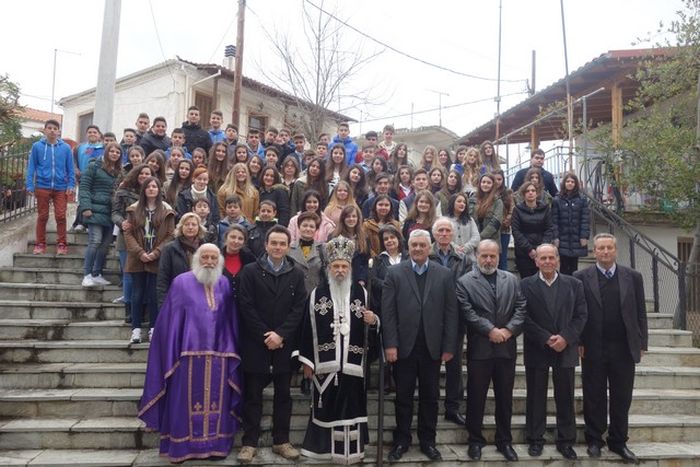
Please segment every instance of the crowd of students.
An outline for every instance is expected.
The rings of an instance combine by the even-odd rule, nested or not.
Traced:
[[[79,207],[72,229],[89,231],[82,286],[108,285],[103,275],[106,256],[114,236],[123,274],[122,285],[127,320],[133,324],[132,342],[141,342],[142,311],[147,308],[151,324],[155,322],[158,306],[176,272],[186,270],[198,243],[211,242],[220,246],[226,258],[226,269],[232,281],[242,266],[264,252],[265,233],[276,223],[289,228],[293,243],[292,252],[300,267],[307,268],[315,259],[319,244],[340,234],[357,242],[352,271],[354,280],[366,285],[370,272],[370,259],[398,258],[412,230],[422,229],[432,233],[434,221],[444,215],[453,223],[455,251],[466,264],[473,263],[475,247],[481,239],[492,239],[502,244],[499,268],[506,269],[509,238],[514,240],[517,271],[524,277],[535,273],[534,257],[536,247],[543,243],[559,244],[563,273],[572,274],[577,268],[577,258],[586,254],[590,219],[587,204],[580,192],[576,174],[565,174],[559,193],[551,174],[543,168],[544,154],[540,149],[532,152],[532,166],[517,173],[509,190],[493,144],[486,140],[478,147],[460,146],[453,150],[426,145],[418,164],[409,159],[408,145],[394,141],[394,127],[386,125],[380,135],[370,130],[358,144],[351,139],[347,123],[339,123],[337,135],[321,134],[313,141],[286,128],[249,129],[244,142],[240,141],[236,125],[223,125],[223,114],[216,110],[211,113],[209,130],[202,129],[199,109],[190,106],[185,123],[168,134],[166,119],[139,114],[135,127],[124,129],[120,143],[114,134],[90,125],[86,131],[86,141],[70,153],[58,136],[61,129],[55,120],[45,123],[46,137],[33,146],[27,173],[27,190],[36,192],[39,211],[35,254],[46,253],[45,226],[50,198],[54,203],[58,225],[57,255],[69,252],[65,232],[65,193],[79,185]],[[193,233],[201,228],[203,235]]]

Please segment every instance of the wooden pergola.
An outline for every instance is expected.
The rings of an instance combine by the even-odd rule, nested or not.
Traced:
[[[639,84],[633,77],[642,61],[663,58],[673,53],[673,49],[637,49],[608,51],[569,74],[569,80],[572,100],[579,100],[574,107],[574,123],[583,122],[584,116],[583,96],[586,96],[586,119],[590,128],[606,123],[612,123],[613,141],[620,141],[625,103],[635,96]],[[500,119],[500,134],[496,136],[496,118],[480,126],[459,139],[459,144],[470,145],[478,145],[485,140],[496,141],[501,144],[506,143],[503,135],[508,135],[507,143],[530,143],[532,148],[538,148],[541,141],[563,140],[567,139],[566,80],[563,78],[501,114]],[[536,120],[555,108],[561,108],[562,111],[553,113],[533,124]]]

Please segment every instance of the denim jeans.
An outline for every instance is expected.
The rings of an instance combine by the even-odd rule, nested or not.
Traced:
[[[85,255],[84,270],[85,275],[91,274],[95,276],[101,275],[103,270],[107,253],[113,237],[113,225],[102,225],[88,224],[88,244]]]
[[[501,251],[499,259],[498,269],[506,271],[508,270],[508,246],[511,238],[511,234],[505,233],[500,233],[501,247]]]
[[[136,272],[131,274],[132,278],[132,299],[131,303],[132,325],[132,329],[140,329],[142,322],[144,306],[146,303],[149,315],[150,327],[154,327],[157,319],[158,311],[156,291],[156,274],[147,272]]]
[[[132,274],[125,272],[125,268],[127,257],[127,250],[119,250],[119,256],[120,264],[123,278],[122,283],[124,302],[129,305],[132,301],[132,291],[133,283]]]

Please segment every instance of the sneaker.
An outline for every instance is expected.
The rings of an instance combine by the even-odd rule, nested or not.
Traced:
[[[112,284],[108,281],[100,274],[101,275],[93,276],[92,278],[93,282],[97,285],[110,285]]]
[[[66,244],[60,243],[57,245],[56,254],[59,255],[67,255],[68,253],[68,247]]]
[[[79,224],[75,226],[74,226],[72,230],[73,232],[78,233],[83,233],[87,230],[85,226]]]
[[[148,332],[148,338],[149,342],[152,341],[153,334],[154,330],[154,328],[150,328]]]
[[[242,446],[242,447],[236,459],[241,463],[250,463],[257,454],[257,448],[250,446]]]
[[[139,328],[134,328],[136,329],[132,329],[131,339],[131,343],[133,344],[137,344],[141,343],[141,329]]]
[[[124,296],[121,296],[112,300],[112,303],[116,304],[120,304],[125,303]]]
[[[36,255],[45,254],[46,252],[46,245],[43,243],[37,243],[34,248],[33,250],[33,254]]]
[[[292,444],[288,442],[278,445],[273,445],[272,449],[273,453],[275,453],[289,460],[297,460],[300,456],[300,452],[291,445]]]
[[[82,281],[82,287],[92,287],[96,285],[97,285],[94,281],[93,275],[89,274],[85,276],[84,277]]]

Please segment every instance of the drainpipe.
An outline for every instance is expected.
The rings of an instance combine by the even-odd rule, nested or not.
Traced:
[[[188,93],[186,105],[187,106],[191,105],[190,102],[191,102],[192,92],[195,86],[211,79],[213,79],[221,76],[222,74],[221,70],[218,70],[217,73],[208,76],[193,83],[187,87]]]

